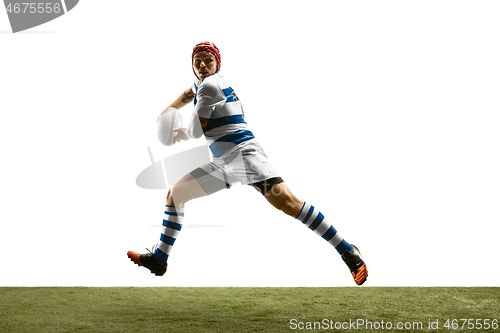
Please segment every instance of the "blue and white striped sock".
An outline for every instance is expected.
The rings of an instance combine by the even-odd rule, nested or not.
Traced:
[[[301,222],[323,238],[334,247],[340,255],[343,255],[344,253],[353,249],[351,245],[344,240],[333,226],[326,220],[321,212],[313,206],[305,202],[300,213],[296,219],[300,220]]]
[[[159,243],[155,250],[154,254],[157,261],[161,264],[163,264],[167,262],[172,246],[173,246],[178,234],[181,229],[184,218],[184,208],[177,207],[165,205],[165,213],[163,221],[163,225],[164,229],[161,235]]]

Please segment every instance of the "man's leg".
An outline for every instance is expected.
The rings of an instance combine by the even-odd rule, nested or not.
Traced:
[[[207,195],[192,174],[188,174],[181,179],[169,189],[166,199],[165,213],[162,224],[163,228],[160,238],[160,241],[154,250],[154,256],[157,262],[162,265],[166,264],[172,247],[173,246],[182,227],[184,219],[184,211],[185,203],[193,199]]]
[[[161,276],[166,272],[167,262],[171,250],[183,225],[185,203],[193,199],[214,193],[229,186],[226,182],[208,173],[202,169],[199,168],[182,178],[169,189],[166,200],[165,213],[163,221],[163,230],[160,237],[160,242],[152,248],[153,250],[145,254],[140,254],[132,251],[128,251],[127,256],[134,262],[140,266],[147,267],[154,275]]]
[[[206,196],[207,194],[200,185],[193,175],[191,173],[186,175],[170,188],[167,194],[166,201],[166,205],[184,208],[186,202],[199,197]]]
[[[284,182],[280,182],[267,191],[264,196],[274,207],[299,220],[333,246],[342,257],[350,269],[355,282],[360,285],[365,281],[368,274],[365,263],[361,257],[358,249],[344,240],[333,226],[328,222],[320,211],[311,205],[298,199],[290,190]]]
[[[283,181],[273,186],[271,189],[263,188],[263,193],[268,202],[272,204],[276,208],[282,211],[286,214],[295,218],[299,215],[304,203],[304,202],[298,199],[291,191]]]

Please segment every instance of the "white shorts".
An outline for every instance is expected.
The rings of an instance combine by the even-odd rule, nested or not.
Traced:
[[[240,183],[244,185],[251,185],[273,179],[276,184],[283,181],[279,176],[279,174],[269,161],[265,152],[260,144],[256,139],[252,139],[241,144],[230,150],[219,158],[216,158],[211,162],[202,166],[191,173],[208,195],[212,193],[223,188],[229,188],[236,183]]]

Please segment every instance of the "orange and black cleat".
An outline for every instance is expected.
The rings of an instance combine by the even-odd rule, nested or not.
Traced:
[[[368,271],[363,259],[357,247],[351,244],[353,250],[342,255],[342,258],[349,268],[356,284],[361,286],[366,280],[368,275]]]
[[[167,263],[163,264],[159,264],[155,258],[153,252],[148,250],[149,253],[144,254],[140,254],[132,251],[127,251],[127,256],[136,264],[144,267],[148,269],[157,276],[163,276],[167,269]]]

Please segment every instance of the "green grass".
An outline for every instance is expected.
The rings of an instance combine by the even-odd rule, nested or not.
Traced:
[[[325,319],[341,323],[362,319],[374,323],[422,322],[422,329],[382,330],[371,330],[365,326],[343,331],[356,332],[385,331],[398,332],[426,332],[437,331],[428,329],[429,320],[434,321],[439,320],[440,331],[456,332],[461,331],[477,332],[481,329],[444,329],[446,319],[500,319],[500,288],[375,288],[150,288],[73,288],[0,288],[0,332],[30,333],[45,332],[251,332],[337,331],[328,329],[324,330],[291,329],[290,319],[295,319],[299,322],[320,322]],[[491,329],[487,332],[500,332],[500,328]]]

